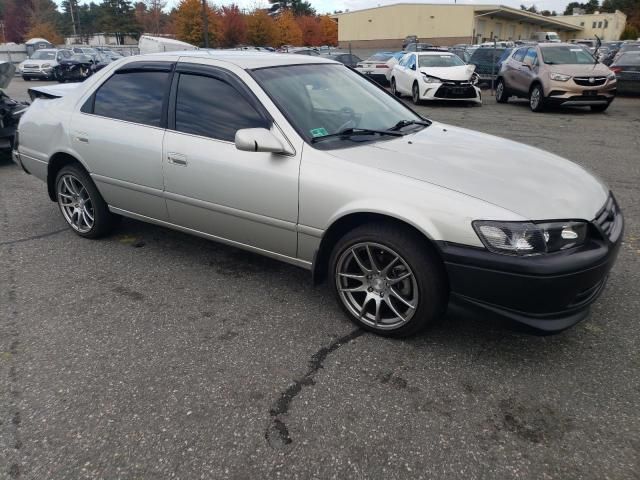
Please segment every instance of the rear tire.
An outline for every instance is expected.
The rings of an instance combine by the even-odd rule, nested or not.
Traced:
[[[546,104],[546,100],[544,96],[544,92],[541,85],[536,83],[531,89],[529,99],[529,103],[530,109],[534,112],[540,112],[544,111]]]
[[[445,313],[448,297],[448,283],[442,262],[435,253],[416,232],[383,223],[362,225],[350,231],[338,241],[332,252],[329,263],[329,279],[330,287],[344,311],[354,323],[364,329],[384,336],[399,337],[414,335],[439,319]]]
[[[600,113],[606,111],[609,106],[611,102],[609,102],[605,105],[591,105],[590,108],[592,112],[596,112]]]
[[[107,235],[113,228],[118,220],[118,217],[110,212],[106,203],[88,174],[80,165],[71,164],[64,167],[56,174],[55,189],[57,202],[64,219],[73,231],[80,236],[94,239]]]
[[[22,77],[24,81],[30,81],[31,79],[31,78],[24,76]]]
[[[502,78],[500,78],[496,87],[495,97],[497,103],[507,103],[509,98],[504,81]]]

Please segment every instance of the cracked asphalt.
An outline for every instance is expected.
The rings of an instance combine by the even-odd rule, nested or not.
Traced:
[[[432,118],[532,144],[570,158],[602,176],[614,190],[627,219],[624,243],[607,287],[588,320],[557,336],[531,336],[491,319],[451,311],[443,323],[419,337],[406,340],[388,340],[358,330],[344,317],[325,286],[314,287],[305,271],[229,247],[126,219],[110,237],[99,241],[83,240],[67,229],[43,184],[4,159],[0,164],[0,479],[112,479],[399,478],[640,479],[640,326],[640,98],[618,98],[605,115],[574,110],[532,114],[524,104],[497,105],[487,91],[481,108],[432,105],[419,108]],[[8,94],[23,96],[26,88],[17,78]]]

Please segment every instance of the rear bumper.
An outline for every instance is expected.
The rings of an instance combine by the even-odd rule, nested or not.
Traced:
[[[389,80],[388,80],[386,75],[384,74],[370,73],[372,74],[363,73],[364,76],[382,85],[385,85],[389,84]]]
[[[560,252],[537,257],[514,257],[491,253],[484,249],[444,243],[440,245],[450,283],[451,299],[453,303],[511,320],[545,332],[557,332],[572,326],[588,316],[590,306],[604,289],[609,272],[615,262],[622,239],[622,229],[615,242],[602,239],[593,239],[586,245],[570,252]]]
[[[54,72],[53,74],[53,70],[52,70],[48,72],[31,72],[33,71],[26,72],[22,71],[21,75],[23,78],[44,79],[49,79],[53,78]]]

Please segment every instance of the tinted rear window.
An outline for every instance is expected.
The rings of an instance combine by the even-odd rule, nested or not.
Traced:
[[[94,114],[111,118],[158,127],[161,125],[162,109],[164,97],[167,91],[169,72],[127,72],[114,75],[98,89],[95,95]]]
[[[640,53],[635,53],[631,52],[633,53],[628,53],[622,54],[620,58],[616,62],[617,65],[625,65],[636,66],[640,65]]]

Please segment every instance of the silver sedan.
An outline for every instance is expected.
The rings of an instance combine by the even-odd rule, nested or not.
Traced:
[[[347,315],[361,327],[383,335],[400,336],[412,335],[441,317],[449,304],[456,303],[547,331],[559,331],[586,317],[590,305],[602,290],[622,239],[623,219],[613,195],[603,183],[577,165],[549,153],[506,140],[434,122],[420,116],[384,90],[343,65],[323,58],[253,52],[196,51],[132,57],[113,63],[83,83],[62,89],[47,87],[22,118],[13,158],[28,172],[42,179],[69,226],[81,237],[96,238],[108,234],[120,216],[135,218],[256,252],[311,270],[315,281],[327,280]]]

